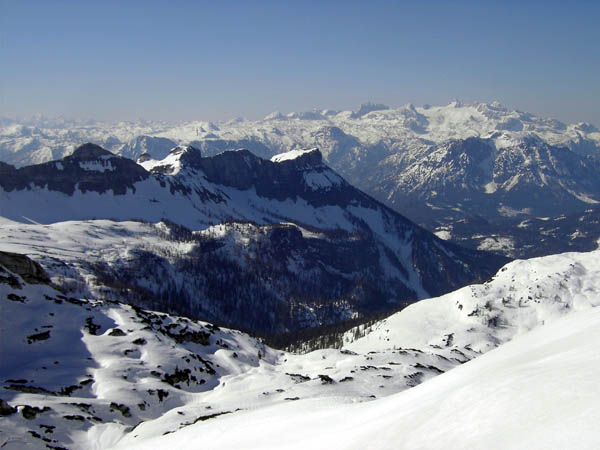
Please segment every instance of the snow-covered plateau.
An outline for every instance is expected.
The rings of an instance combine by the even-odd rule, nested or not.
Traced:
[[[444,296],[421,301],[368,328],[348,331],[342,350],[328,349],[297,355],[272,349],[246,334],[167,314],[152,312],[115,302],[82,299],[65,296],[51,286],[41,268],[27,258],[0,252],[2,391],[1,441],[4,448],[140,449],[181,448],[247,449],[280,448],[464,448],[597,448],[600,443],[597,404],[600,398],[596,377],[600,364],[597,342],[600,337],[600,251],[586,253],[570,253],[508,263],[485,284],[469,286]]]

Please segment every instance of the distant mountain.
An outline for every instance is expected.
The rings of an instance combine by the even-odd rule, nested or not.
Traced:
[[[162,160],[174,146],[194,146],[206,157],[242,147],[265,159],[292,149],[319,147],[325,162],[354,185],[432,231],[451,226],[455,221],[479,216],[496,223],[514,215],[521,218],[550,217],[582,212],[600,201],[600,130],[588,123],[566,124],[553,119],[538,117],[526,112],[508,110],[497,103],[472,105],[453,102],[445,106],[434,106],[389,108],[383,105],[365,104],[355,111],[315,110],[303,113],[274,113],[258,121],[236,120],[225,122],[189,122],[177,124],[145,122],[110,124],[38,120],[23,125],[5,120],[0,128],[0,160],[18,167],[57,159],[73,152],[82,140],[96,142],[114,153],[131,158]]]
[[[582,156],[566,148],[552,146],[536,138],[526,138],[516,145],[497,148],[491,139],[470,138],[463,140],[454,140],[432,146],[426,151],[408,161],[401,156],[386,159],[369,173],[369,190],[377,193],[377,197],[385,197],[398,211],[411,211],[411,218],[423,224],[434,225],[438,222],[449,224],[449,218],[457,219],[478,215],[490,220],[496,220],[508,217],[543,217],[580,212],[593,205],[600,204],[600,164],[592,158]]]
[[[431,145],[474,137],[491,140],[496,148],[512,147],[533,136],[552,146],[566,147],[578,154],[597,156],[600,143],[600,130],[590,123],[565,124],[555,119],[538,117],[526,112],[508,110],[497,103],[464,104],[452,101],[449,105],[416,107],[411,104],[398,108],[390,108],[384,105],[364,104],[356,111],[315,110],[303,113],[272,113],[262,120],[252,121],[240,119],[224,122],[208,122],[196,121],[173,124],[162,122],[122,122],[113,124],[61,120],[55,121],[41,118],[22,123],[7,120],[0,122],[0,160],[19,166],[48,161],[70,154],[83,141],[97,142],[112,152],[134,159],[147,152],[156,159],[161,159],[170,141],[180,145],[194,142],[207,155],[230,149],[247,148],[260,156],[266,157],[295,148],[320,147],[326,161],[339,170],[330,155],[354,153],[354,157],[370,155],[380,160],[395,154],[405,154],[409,159]],[[252,141],[263,146],[271,155],[263,154],[251,145]]]

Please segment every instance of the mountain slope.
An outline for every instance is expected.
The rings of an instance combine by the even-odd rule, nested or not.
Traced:
[[[0,438],[6,448],[45,448],[46,444],[71,448],[200,448],[295,448],[315,436],[322,443],[335,438],[340,449],[376,442],[377,448],[397,448],[400,442],[408,448],[477,442],[491,443],[499,436],[488,429],[503,430],[517,447],[534,438],[541,448],[548,443],[543,433],[570,448],[592,448],[595,442],[596,378],[600,294],[599,251],[584,254],[566,254],[509,263],[490,282],[465,288],[442,297],[421,301],[373,326],[362,339],[349,332],[345,350],[326,349],[299,356],[275,351],[244,334],[176,316],[147,311],[116,302],[87,300],[63,295],[50,286],[40,268],[22,256],[0,253],[1,351],[3,355],[0,394],[4,404]],[[571,429],[578,438],[573,446],[563,440]],[[528,402],[517,403],[528,392]]]
[[[590,313],[577,313],[524,335],[497,349],[405,392],[373,402],[358,404],[342,404],[314,399],[291,405],[280,405],[199,424],[166,436],[149,439],[136,445],[129,441],[115,448],[148,449],[198,449],[207,443],[214,449],[304,449],[310,447],[334,447],[338,449],[417,449],[477,448],[506,449],[529,448],[595,449],[600,443],[596,427],[600,416],[596,406],[600,396],[595,380],[600,363],[596,343],[600,336],[600,311],[596,309]]]
[[[506,259],[448,244],[356,189],[323,163],[318,149],[287,152],[270,161],[255,156],[247,150],[232,151],[206,158],[194,147],[176,147],[161,161],[145,158],[142,163],[150,172],[130,160],[112,154],[89,143],[61,161],[8,170],[12,175],[0,179],[3,217],[23,224],[1,224],[0,229],[5,237],[0,248],[35,255],[54,277],[64,277],[69,271],[67,287],[74,294],[106,298],[92,284],[119,290],[126,288],[134,304],[197,317],[264,334],[274,334],[394,310],[414,300],[440,294],[475,281],[488,278]],[[159,225],[125,223],[118,225],[103,221],[79,222],[91,219],[141,220]],[[55,267],[52,257],[67,261],[72,268]],[[29,222],[54,225],[50,226],[24,225]],[[65,247],[56,248],[56,241],[64,242]]]
[[[519,215],[524,216],[553,216],[581,211],[600,202],[599,165],[595,161],[577,154],[568,149],[551,146],[538,139],[528,138],[513,146],[497,148],[491,139],[470,138],[465,140],[451,141],[431,147],[428,152],[414,161],[408,162],[394,156],[384,160],[370,174],[370,191],[376,191],[378,197],[386,197],[388,202],[400,211],[411,211],[411,217],[421,223],[437,223],[450,224],[449,217],[459,218],[478,215],[490,220]]]
[[[524,218],[518,216],[495,222],[489,221],[480,216],[470,217],[459,219],[453,222],[435,226],[435,234],[439,237],[450,240],[466,247],[497,252],[515,258],[535,257],[559,253],[563,250],[582,252],[596,250],[600,242],[600,208],[594,207],[579,213],[549,217]]]
[[[213,325],[146,311],[114,302],[79,299],[63,295],[47,283],[39,266],[18,255],[0,252],[0,300],[2,307],[0,350],[2,357],[0,398],[12,404],[3,413],[0,441],[3,448],[91,448],[77,445],[78,436],[94,425],[101,427],[112,423],[121,434],[142,421],[155,418],[184,405],[192,394],[212,390],[226,374],[244,371],[260,364],[260,360],[273,361],[277,355],[255,339],[236,331],[221,329]],[[207,403],[200,407],[206,415],[217,414],[223,411],[207,411],[211,405]],[[111,443],[101,440],[94,444],[103,448]]]
[[[509,263],[488,283],[468,287],[439,298],[421,301],[373,326],[366,336],[348,344],[345,349],[375,357],[402,358],[418,352],[442,355],[468,355],[475,359],[401,393],[367,403],[349,404],[338,398],[308,399],[289,405],[275,405],[202,424],[165,437],[148,435],[149,440],[134,446],[135,440],[125,439],[121,448],[199,448],[198,435],[215,448],[305,448],[309,446],[334,446],[338,448],[469,448],[483,446],[487,448],[594,448],[600,443],[595,427],[598,416],[595,405],[600,396],[594,380],[600,363],[596,345],[600,328],[600,280],[597,266],[600,251],[583,254],[571,253]],[[427,373],[427,366],[413,363],[412,379],[418,372]],[[235,430],[235,433],[220,433],[224,429]]]

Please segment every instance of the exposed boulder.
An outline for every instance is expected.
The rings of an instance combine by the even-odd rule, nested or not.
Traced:
[[[20,276],[26,282],[34,284],[46,284],[50,283],[50,279],[48,275],[39,264],[35,262],[25,255],[1,251],[0,252],[0,265],[4,266],[6,269]]]

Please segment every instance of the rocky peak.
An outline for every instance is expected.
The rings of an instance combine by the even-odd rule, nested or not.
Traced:
[[[259,196],[281,200],[300,197],[314,204],[329,204],[348,201],[355,196],[355,192],[347,187],[348,186],[340,176],[323,164],[321,153],[317,148],[306,150],[296,150],[275,156],[272,160],[263,159],[244,149],[233,151],[226,151],[212,157],[202,158],[198,160],[199,167],[204,173],[208,181],[242,190],[254,188]]]
[[[180,160],[183,166],[187,166],[191,167],[198,168],[200,164],[200,160],[202,159],[202,154],[201,150],[192,146],[179,146],[171,150],[170,154],[180,154]]]
[[[103,193],[111,189],[118,195],[124,195],[129,188],[135,190],[134,183],[147,179],[149,174],[145,169],[132,160],[118,156],[95,144],[87,143],[77,148],[73,154],[60,160],[15,169],[10,166],[0,167],[0,185],[5,191],[22,190],[30,190],[35,186],[57,191],[71,195],[78,189],[83,192],[92,191]]]
[[[234,187],[240,189],[249,189],[257,182],[269,176],[268,174],[267,161],[256,156],[247,149],[231,150],[206,158],[190,158],[190,162],[196,167],[201,169],[206,175],[209,181],[228,186]]]
[[[98,145],[91,143],[85,143],[77,148],[73,153],[73,154],[65,158],[66,159],[81,161],[97,160],[103,157],[112,157],[116,155],[103,148]]]

